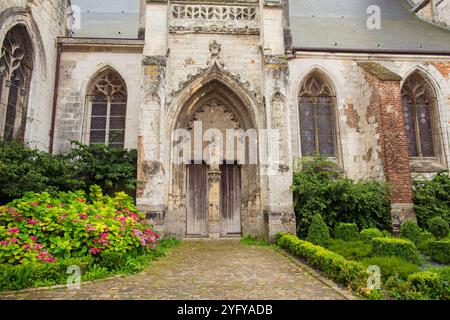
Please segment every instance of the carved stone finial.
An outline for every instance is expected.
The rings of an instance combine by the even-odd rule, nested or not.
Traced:
[[[221,48],[222,50],[222,45],[220,44],[215,40],[211,42],[209,46],[209,49],[211,53],[211,59],[218,59],[220,58]]]

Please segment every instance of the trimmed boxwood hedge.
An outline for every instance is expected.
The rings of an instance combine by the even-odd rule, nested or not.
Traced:
[[[313,266],[322,271],[328,277],[362,294],[367,284],[367,280],[369,275],[365,267],[361,263],[347,260],[340,255],[319,246],[314,245],[309,242],[301,240],[297,237],[290,234],[282,233],[278,233],[276,240],[276,244],[280,247],[287,250],[297,256],[304,259]]]
[[[450,239],[444,239],[446,240],[434,241],[430,242],[429,245],[429,249],[431,257],[433,260],[438,262],[447,264],[450,263]]]
[[[417,250],[413,242],[409,240],[405,239],[397,238],[389,237],[391,238],[385,237],[387,238],[376,238],[372,239],[372,255],[377,256],[395,256],[400,257],[412,262],[416,261],[417,257]]]
[[[383,232],[376,228],[367,228],[369,229],[364,229],[361,231],[359,236],[362,241],[370,243],[371,242],[373,238],[382,237],[383,237]]]
[[[408,277],[407,286],[408,289],[405,295],[407,299],[412,299],[421,300],[425,299],[440,300],[446,300],[450,299],[450,284],[443,277],[436,273],[428,271],[425,271],[412,274]]]

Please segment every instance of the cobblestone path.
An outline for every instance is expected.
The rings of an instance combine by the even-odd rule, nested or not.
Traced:
[[[38,291],[0,294],[0,299],[48,299],[52,300],[83,299],[189,299],[217,299],[221,300],[236,299],[304,299],[312,300],[347,299],[343,295],[311,273],[308,268],[294,261],[283,254],[268,247],[247,246],[236,240],[195,240],[185,241],[179,246],[169,252],[167,256],[156,261],[145,271],[136,275],[100,281],[82,285],[80,290],[56,289]]]

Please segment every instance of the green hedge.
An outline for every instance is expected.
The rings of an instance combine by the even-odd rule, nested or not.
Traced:
[[[417,251],[414,243],[409,240],[405,239],[397,238],[374,238],[372,241],[372,254],[375,256],[395,256],[400,257],[412,262],[416,261],[417,257]]]
[[[367,228],[369,229],[364,229],[361,231],[359,236],[362,241],[369,243],[371,242],[373,238],[382,237],[383,237],[383,232],[375,228]]]
[[[415,299],[426,300],[430,299],[435,300],[446,300],[450,299],[450,283],[437,273],[426,271],[414,273],[408,277],[406,297],[410,299]]]
[[[297,237],[286,233],[279,233],[276,240],[276,244],[280,247],[289,251],[293,254],[304,259],[313,266],[320,270],[326,275],[332,279],[354,290],[362,293],[367,284],[368,274],[365,267],[361,264],[357,262],[347,260],[343,257],[322,247],[314,245],[306,241],[301,240]]]
[[[433,260],[442,263],[446,264],[450,263],[450,239],[444,239],[446,240],[434,241],[433,241],[428,244],[431,257]]]
[[[359,239],[359,232],[358,227],[356,224],[352,223],[338,223],[335,228],[334,233],[335,238],[340,239],[346,241],[354,241]]]

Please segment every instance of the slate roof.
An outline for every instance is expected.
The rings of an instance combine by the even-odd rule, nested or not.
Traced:
[[[80,7],[81,17],[80,23],[81,29],[74,30],[74,37],[81,37],[104,38],[137,38],[139,26],[139,0],[71,0],[72,5]]]
[[[439,52],[450,53],[450,30],[439,27],[424,21],[415,16],[411,11],[411,7],[406,0],[289,0],[289,16],[293,47],[297,48],[318,50],[322,49],[370,51],[419,52]],[[139,0],[71,0],[72,4],[81,7],[81,30],[74,30],[74,37],[113,38],[137,38],[139,26]],[[367,25],[368,16],[367,10],[370,5],[377,5],[381,10],[381,30],[368,30]]]
[[[426,52],[437,51],[442,51],[450,54],[450,30],[439,27],[418,18],[410,11],[411,7],[406,0],[289,0],[289,12],[293,48],[327,48],[369,51],[373,50]],[[366,11],[370,5],[377,5],[381,10],[381,30],[368,30],[367,25],[367,20],[370,15]]]

